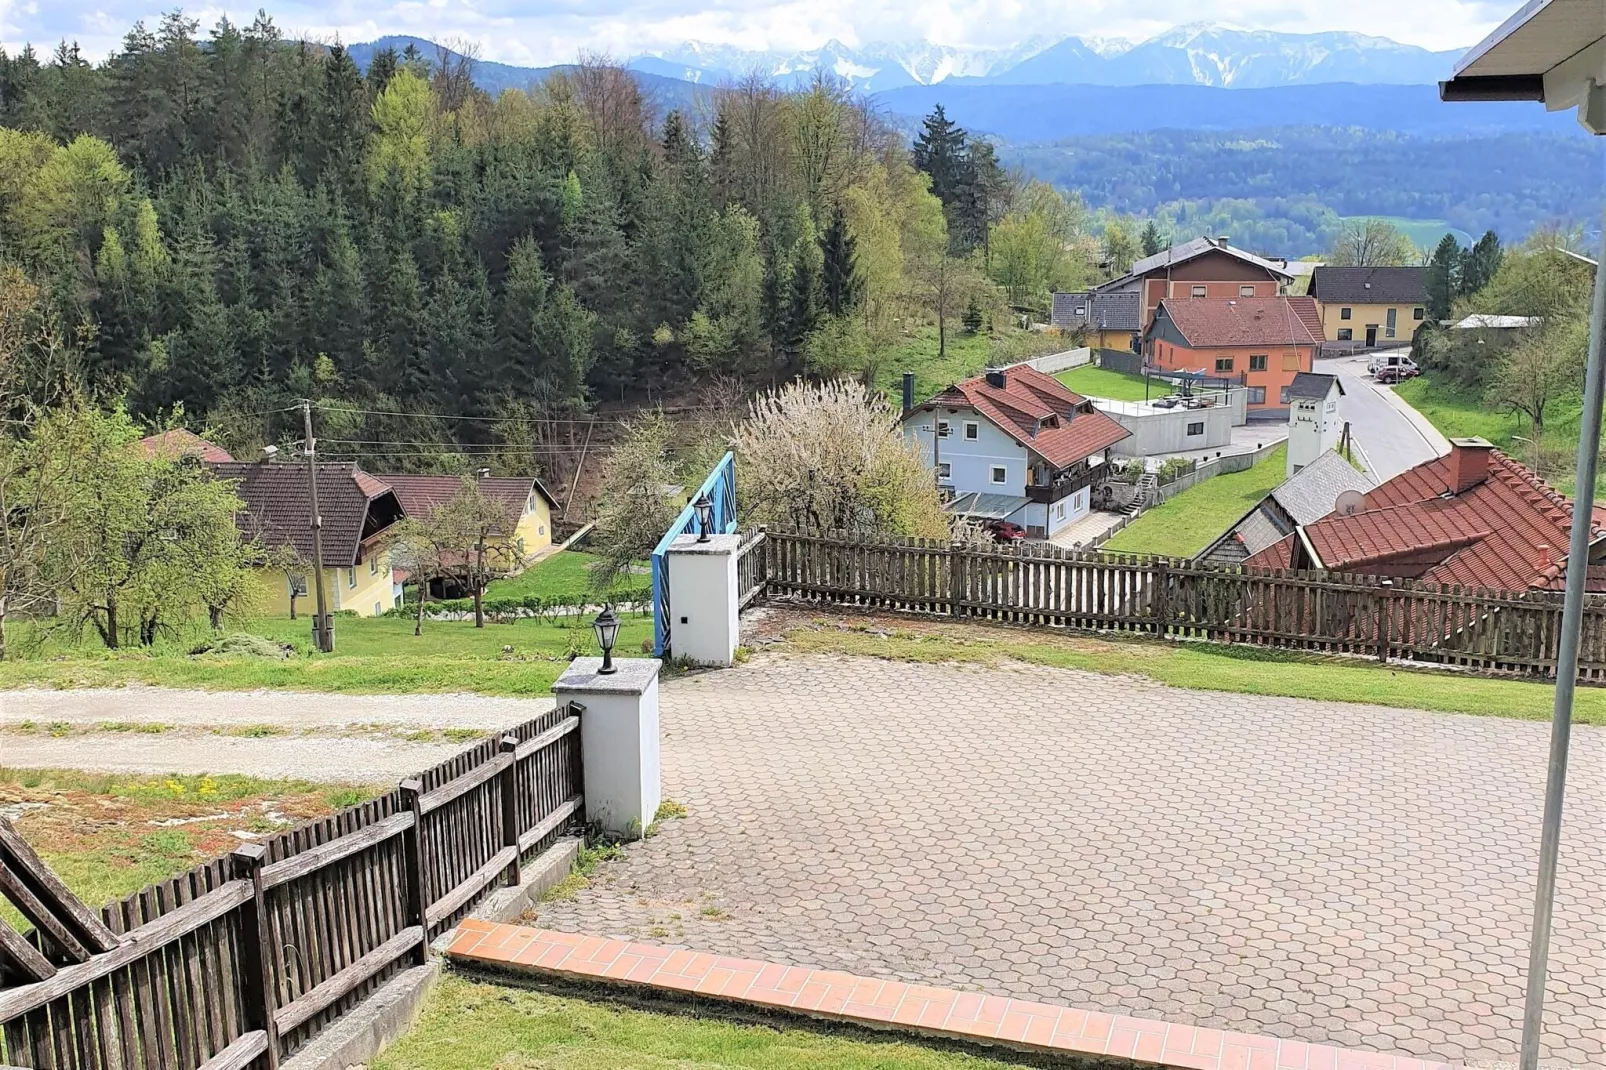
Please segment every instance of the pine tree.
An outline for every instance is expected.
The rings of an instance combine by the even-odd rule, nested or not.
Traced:
[[[1164,247],[1155,221],[1151,219],[1147,221],[1140,235],[1141,256],[1146,257],[1153,256],[1161,252]]]
[[[848,232],[844,215],[840,208],[833,214],[830,224],[820,240],[822,259],[820,286],[821,302],[825,311],[834,316],[841,316],[851,312],[859,306],[863,296],[864,282],[857,269],[856,239]]]
[[[1436,323],[1450,318],[1453,299],[1462,293],[1462,277],[1463,251],[1453,234],[1446,233],[1436,247],[1424,274],[1425,304],[1425,315],[1428,322]]]
[[[1498,271],[1504,255],[1498,236],[1491,230],[1485,232],[1465,255],[1462,264],[1461,278],[1458,294],[1464,296],[1475,293],[1487,286]]]
[[[926,118],[911,150],[911,158],[915,168],[931,176],[931,191],[943,204],[949,210],[956,202],[966,177],[964,173],[968,160],[966,131],[947,118],[943,105],[938,104]]]

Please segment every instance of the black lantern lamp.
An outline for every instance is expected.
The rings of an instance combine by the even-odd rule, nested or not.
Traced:
[[[706,493],[700,495],[692,504],[698,518],[699,527],[698,543],[707,543],[713,523],[714,506]]]
[[[617,670],[612,661],[611,654],[616,641],[619,628],[619,621],[612,611],[611,605],[607,605],[593,622],[593,628],[603,657],[602,666],[598,669],[599,674],[614,674]]]

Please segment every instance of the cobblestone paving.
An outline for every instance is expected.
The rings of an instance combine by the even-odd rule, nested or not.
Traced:
[[[739,668],[671,681],[662,692],[664,791],[691,812],[609,865],[574,899],[541,905],[541,925],[1216,1027],[1493,1066],[1511,1063],[1517,1046],[1547,736],[1545,724],[1195,691],[1058,669],[929,666],[861,659],[766,654]],[[1546,1066],[1606,1066],[1606,731],[1576,730],[1552,962]]]

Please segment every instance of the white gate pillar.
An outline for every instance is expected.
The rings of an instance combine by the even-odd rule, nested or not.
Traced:
[[[739,600],[737,558],[741,539],[738,534],[710,535],[704,543],[690,534],[677,537],[666,552],[670,609],[669,648],[676,657],[701,665],[726,667],[732,665],[739,640]]]
[[[601,657],[577,657],[552,686],[559,703],[572,699],[584,706],[580,721],[586,818],[616,836],[632,839],[640,837],[653,820],[661,801],[658,679],[661,662],[656,659],[630,658],[614,661],[616,672],[600,675]]]

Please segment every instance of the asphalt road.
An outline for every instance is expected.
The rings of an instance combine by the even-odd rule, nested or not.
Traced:
[[[1316,371],[1340,374],[1345,396],[1341,402],[1341,413],[1350,424],[1353,438],[1359,446],[1369,473],[1381,483],[1406,470],[1448,452],[1449,444],[1431,425],[1388,388],[1375,385],[1367,371],[1368,356],[1327,359],[1318,361]]]

